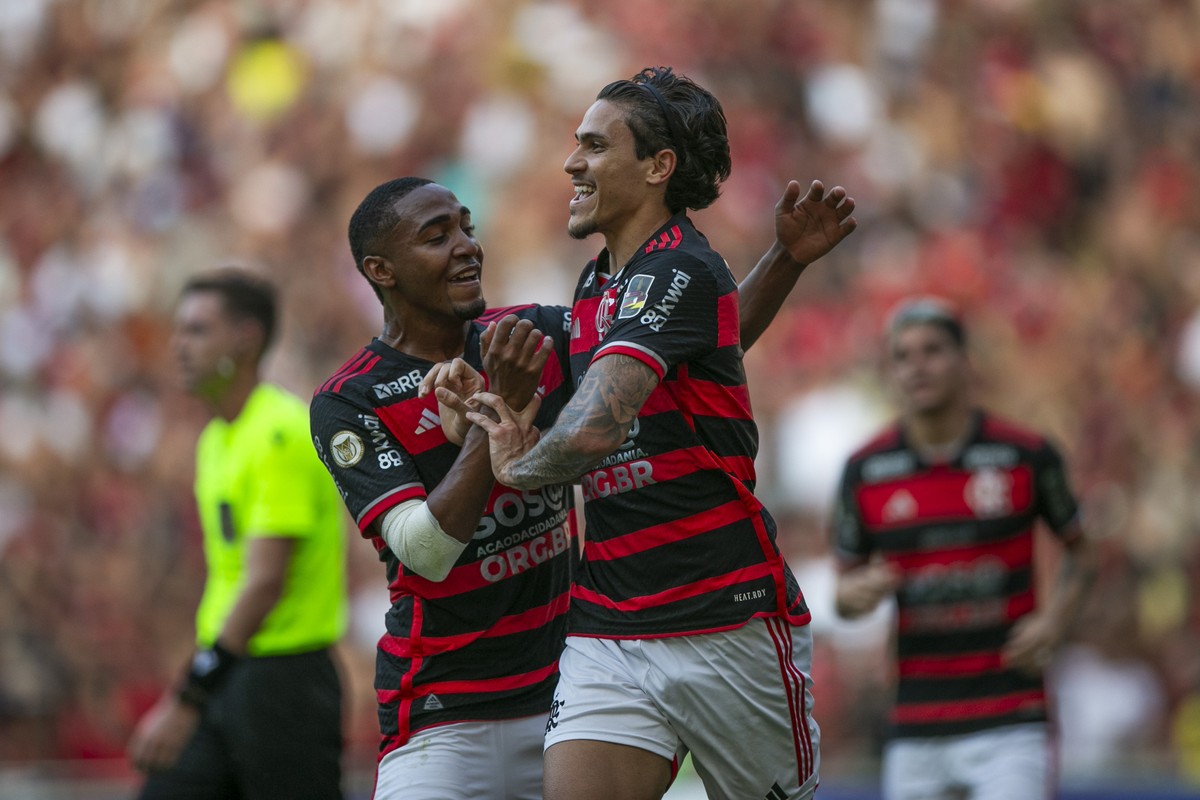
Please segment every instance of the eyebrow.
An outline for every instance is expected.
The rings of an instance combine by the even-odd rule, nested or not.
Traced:
[[[441,214],[427,221],[419,227],[416,233],[419,235],[430,228],[446,224],[452,218],[450,214]],[[471,213],[467,206],[462,206],[459,210],[460,218],[470,217]]]
[[[577,132],[575,136],[576,141],[582,144],[586,141],[596,141],[607,142],[608,138],[604,134],[597,132],[585,132],[581,133]]]

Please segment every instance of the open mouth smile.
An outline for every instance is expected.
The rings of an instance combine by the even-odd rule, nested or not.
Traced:
[[[596,192],[596,188],[588,184],[576,183],[574,185],[576,192],[571,201],[571,206],[577,205],[585,201]]]

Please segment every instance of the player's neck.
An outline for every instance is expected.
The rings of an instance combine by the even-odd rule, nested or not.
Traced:
[[[415,314],[407,314],[403,320],[397,315],[385,312],[384,328],[378,337],[380,342],[404,354],[432,362],[439,362],[461,356],[464,352],[470,325],[469,321],[456,321],[452,326],[443,320],[435,322],[419,320]]]
[[[629,217],[618,227],[604,234],[606,248],[609,253],[609,267],[614,275],[622,269],[634,256],[642,245],[673,216],[666,207],[658,203],[645,205]]]
[[[903,421],[905,435],[910,446],[928,460],[938,462],[952,460],[966,443],[970,435],[973,416],[972,408],[968,402],[962,401],[942,409],[926,413],[909,413]]]

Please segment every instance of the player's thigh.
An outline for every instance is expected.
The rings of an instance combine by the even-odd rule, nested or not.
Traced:
[[[504,771],[505,797],[514,800],[541,800],[543,796],[543,744],[546,721],[545,714],[531,717],[503,721],[498,727],[500,742],[496,751],[500,767]]]
[[[232,761],[219,736],[206,716],[201,721],[185,746],[176,764],[170,770],[150,773],[138,796],[139,800],[228,800],[239,796],[235,781]]]
[[[552,800],[660,800],[670,785],[675,768],[673,762],[641,748],[609,742],[578,739],[559,741],[547,749],[545,755],[544,799]]]
[[[559,664],[560,676],[546,729],[545,785],[547,798],[658,798],[665,791],[682,754],[681,741],[660,709],[643,689],[648,664],[641,654],[646,642],[569,637]]]
[[[949,800],[953,797],[950,777],[946,769],[949,755],[947,742],[936,739],[898,739],[888,742],[884,747],[882,763],[882,792],[884,800]]]
[[[656,663],[650,689],[693,758],[693,762],[710,798],[809,798],[816,790],[819,762],[819,728],[812,716],[811,664],[812,642],[810,629],[773,619],[754,620],[733,631],[657,640],[646,649]]]
[[[971,800],[1005,800],[1018,797],[1039,800],[1052,797],[1051,750],[1052,745],[1046,726],[1041,724],[1008,726],[965,736],[956,744],[951,759],[958,781],[970,787]]]
[[[290,656],[248,660],[240,665],[224,726],[236,766],[238,781],[246,800],[271,800],[282,797],[318,800],[341,797],[341,691],[336,669],[327,651]]]
[[[398,800],[412,798],[427,800],[538,800],[542,795],[542,760],[541,743],[545,721],[541,716],[505,721],[460,723],[441,726],[417,733],[402,747],[386,755],[378,767],[374,800]]]

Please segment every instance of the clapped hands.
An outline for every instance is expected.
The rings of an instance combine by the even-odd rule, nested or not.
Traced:
[[[461,358],[455,358],[435,365],[424,377],[418,389],[418,395],[424,397],[434,392],[438,402],[438,414],[447,440],[461,447],[471,424],[459,409],[475,394],[486,389],[486,382],[482,375]],[[443,397],[456,399],[462,402],[453,405],[444,402]]]
[[[501,441],[491,443],[494,465],[499,454],[516,457],[535,444],[539,435],[532,422],[539,408],[542,372],[553,349],[553,340],[540,332],[531,321],[508,315],[500,320],[490,323],[480,337],[480,349],[486,378],[460,358],[438,364],[426,375],[419,389],[420,397],[433,392],[437,400],[444,433],[451,442],[461,446],[471,425],[482,418],[491,423],[507,423],[508,427],[496,428]]]

